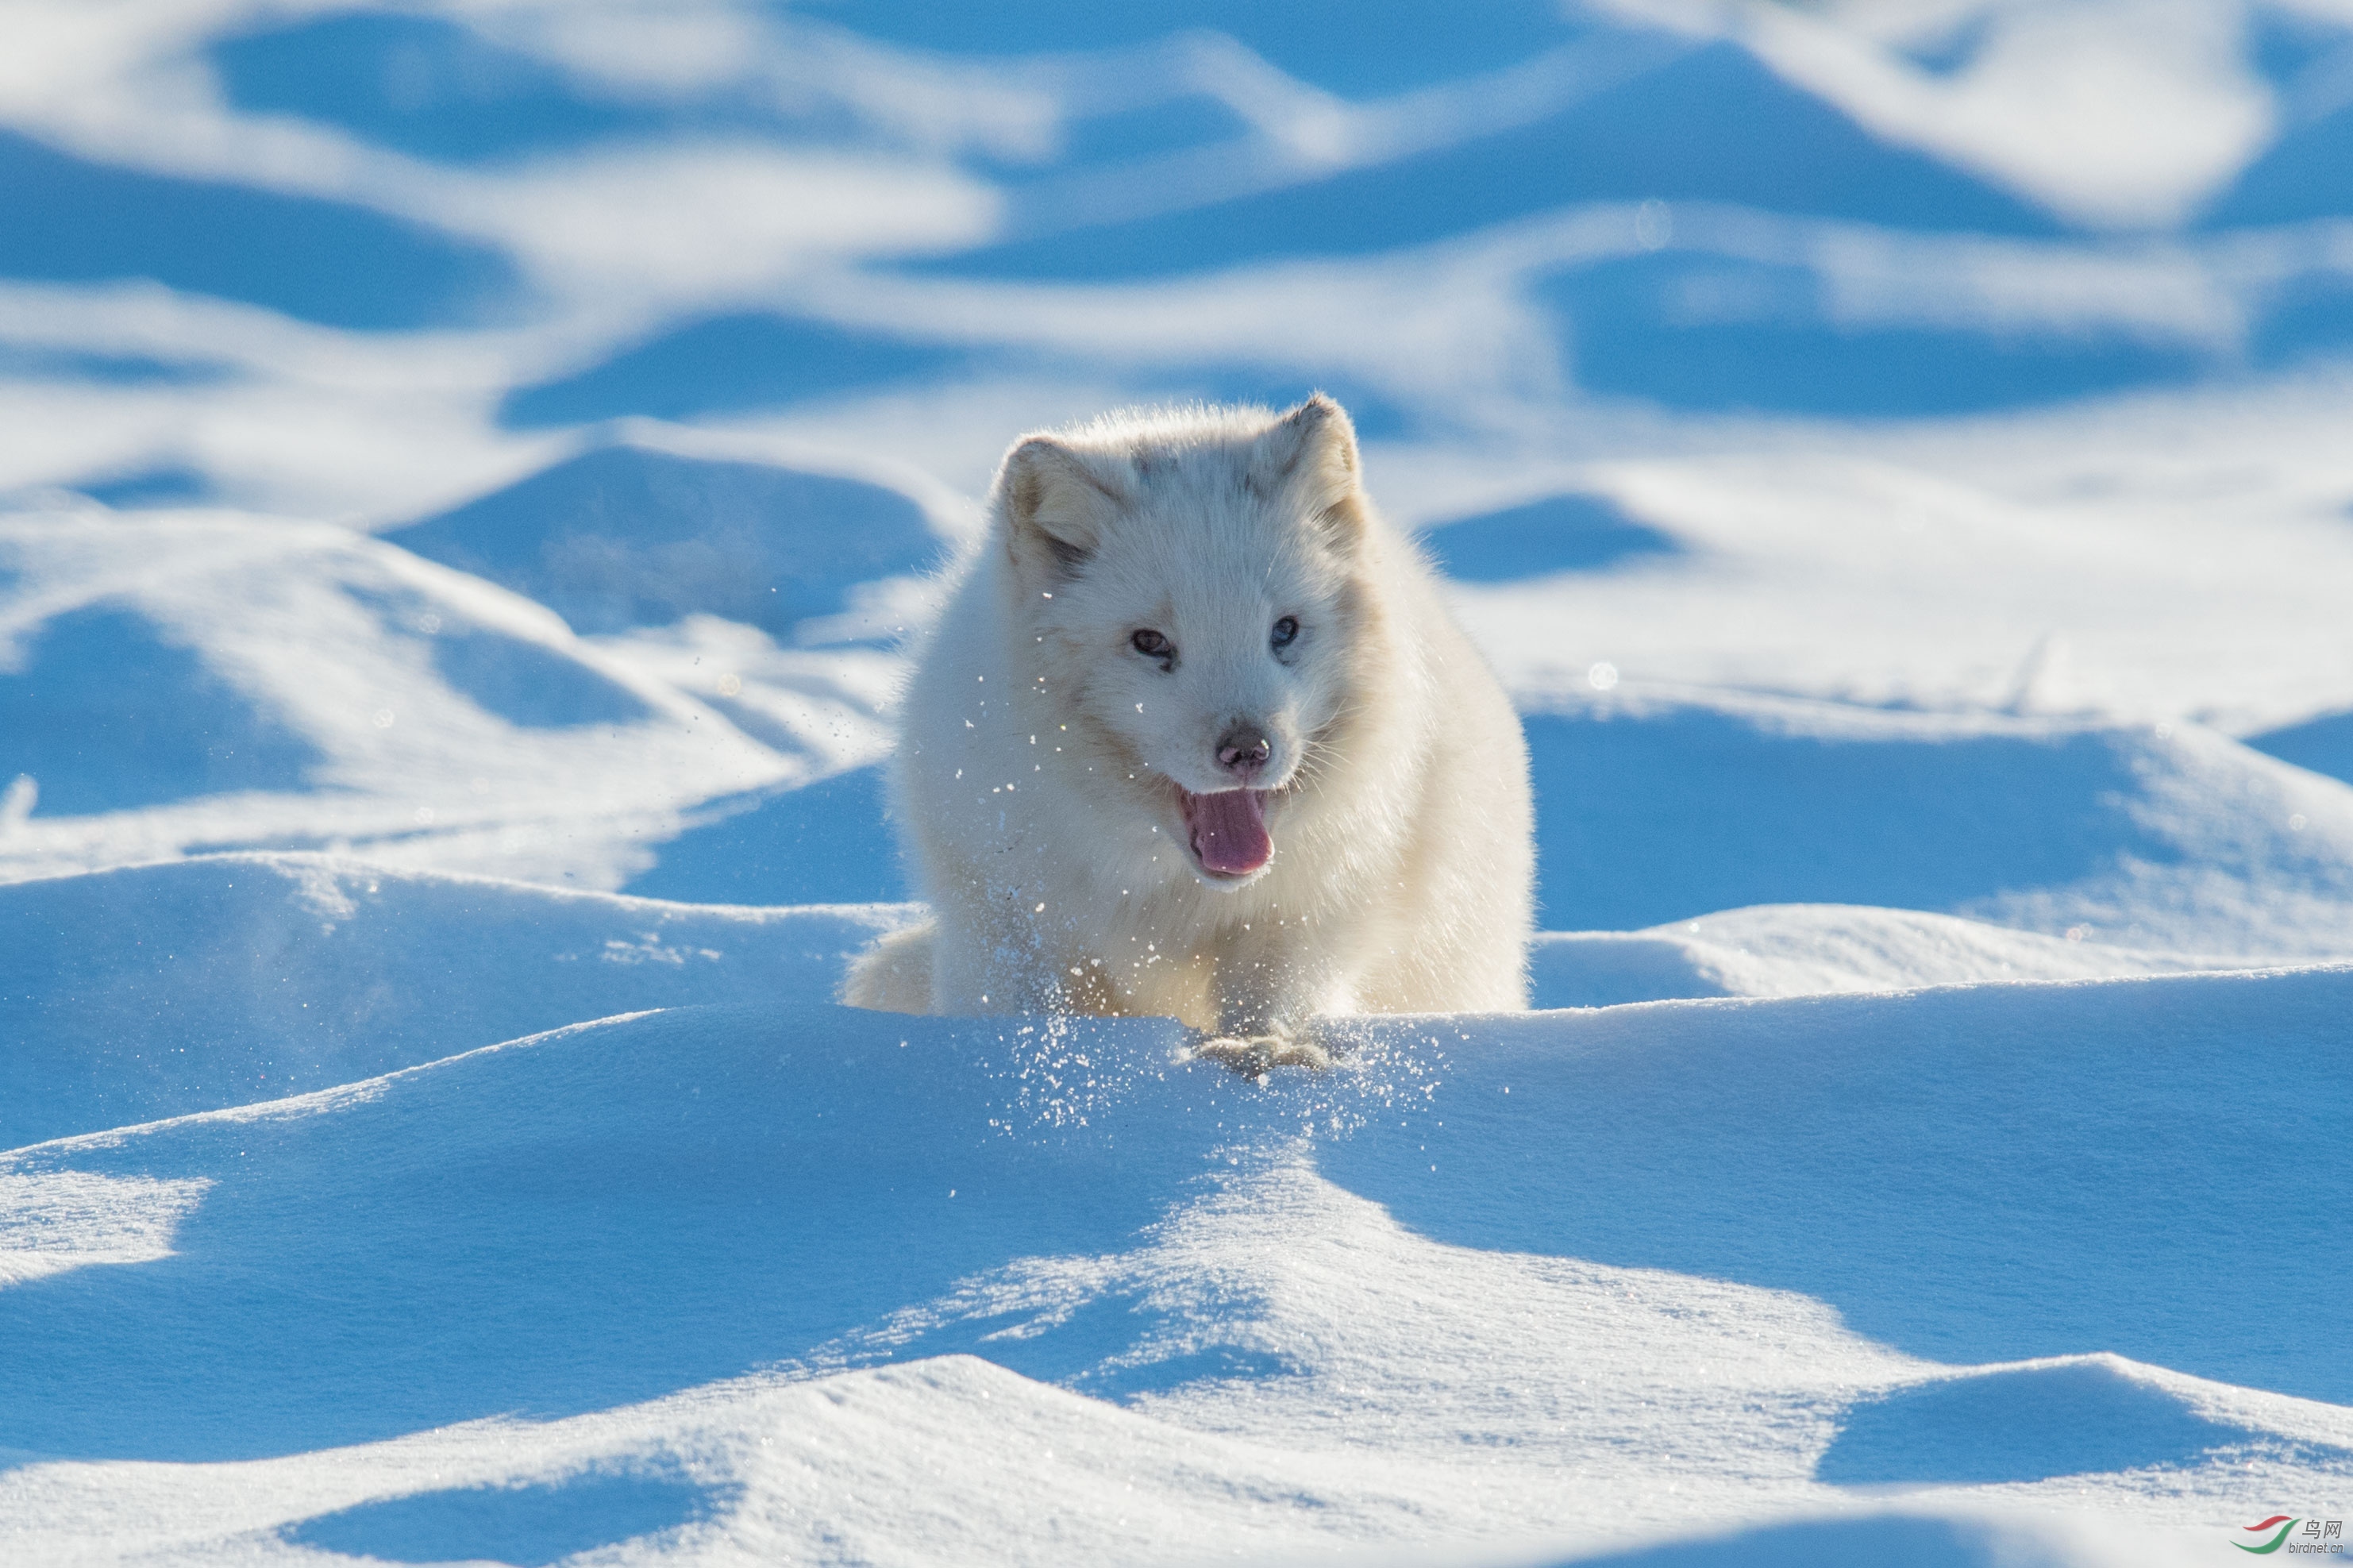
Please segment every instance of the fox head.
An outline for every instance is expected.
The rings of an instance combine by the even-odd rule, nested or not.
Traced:
[[[1237,885],[1256,877],[1271,860],[1280,826],[1346,718],[1355,673],[1377,629],[1359,570],[1367,525],[1355,433],[1342,407],[1320,393],[1292,410],[1198,409],[1022,439],[1007,454],[992,493],[994,544],[1007,554],[1013,630],[1039,694],[1089,751],[1104,754],[1116,781],[1191,852],[1196,874],[1211,885]]]

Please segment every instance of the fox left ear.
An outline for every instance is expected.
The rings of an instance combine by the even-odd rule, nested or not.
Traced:
[[[1003,460],[991,501],[1001,518],[1005,545],[1016,567],[1042,578],[1068,577],[1078,573],[1099,546],[1105,524],[1123,499],[1082,452],[1052,435],[1038,434],[1018,440]]]
[[[1350,543],[1362,525],[1359,454],[1352,421],[1337,401],[1319,390],[1280,419],[1259,438],[1249,471],[1250,489],[1269,497],[1290,491],[1305,503],[1308,513],[1333,532],[1335,543]]]

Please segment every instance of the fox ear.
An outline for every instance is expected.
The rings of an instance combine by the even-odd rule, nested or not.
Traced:
[[[1006,546],[1016,567],[1047,578],[1074,576],[1101,545],[1104,524],[1124,498],[1098,475],[1082,454],[1050,436],[1034,435],[1018,441],[1005,456],[995,488],[995,509],[1002,519]]]
[[[1335,541],[1345,542],[1361,526],[1359,453],[1351,419],[1338,402],[1319,390],[1260,436],[1248,475],[1252,490],[1270,497],[1288,492],[1305,503],[1307,510],[1335,532]]]

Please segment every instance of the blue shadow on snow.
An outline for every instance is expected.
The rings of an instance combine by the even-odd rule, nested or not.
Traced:
[[[459,1489],[423,1493],[360,1505],[301,1521],[279,1532],[290,1543],[353,1557],[407,1564],[488,1559],[515,1568],[543,1568],[565,1557],[709,1519],[727,1506],[728,1495],[671,1475],[593,1473],[551,1484]]]
[[[585,665],[533,642],[479,629],[457,628],[432,636],[429,645],[436,672],[448,686],[494,715],[521,727],[554,728],[634,723],[650,715],[652,710],[634,694]]]
[[[1966,15],[1958,22],[1898,47],[1898,53],[1931,76],[1949,78],[1958,74],[1976,59],[1991,35],[1990,18],[1984,14]]]
[[[2268,147],[2201,214],[2201,227],[2216,229],[2288,224],[2344,217],[2353,212],[2353,105],[2347,105],[2309,123],[2289,129]]]
[[[1908,1568],[2007,1568],[2019,1562],[2014,1542],[1977,1523],[1966,1520],[1888,1514],[1873,1517],[1815,1520],[1758,1528],[1730,1536],[1715,1536],[1559,1562],[1551,1568],[1883,1568],[1900,1563]]]
[[[2179,1397],[2098,1361],[1981,1372],[1906,1387],[1850,1407],[1835,1440],[1818,1463],[1816,1478],[1837,1485],[1985,1485],[2035,1482],[2058,1477],[2199,1464],[2211,1449],[2247,1443],[2254,1433],[2197,1414]]]
[[[803,318],[766,313],[745,313],[706,318],[673,328],[575,374],[511,392],[501,404],[500,420],[511,428],[540,428],[641,415],[674,420],[780,406],[934,377],[968,364],[974,356],[965,349]]]
[[[1052,1044],[1017,1019],[974,1021],[907,1044],[906,1022],[892,1015],[800,1005],[793,1009],[677,1009],[453,1059],[385,1082],[376,1095],[259,1120],[194,1119],[158,1125],[117,1146],[18,1154],[11,1168],[211,1180],[161,1260],[58,1273],[0,1291],[0,1448],[41,1455],[216,1461],[360,1443],[504,1412],[533,1419],[611,1408],[787,1361],[1015,1257],[1118,1251],[1193,1190],[1251,1090],[1218,1068],[1167,1065],[1176,1033],[1158,1021],[1076,1021]],[[1048,1086],[1027,1064],[1042,1049],[1133,1081],[1113,1103],[1082,1120],[1023,1111],[1024,1098]]]
[[[2249,356],[2260,368],[2296,366],[2313,360],[2342,357],[2353,345],[2353,277],[2344,272],[2302,273],[2284,281],[2261,305],[2251,328]]]
[[[2353,41],[2353,31],[2314,16],[2267,7],[2248,17],[2244,45],[2247,61],[2273,86],[2294,90],[2300,76]]]
[[[66,612],[37,627],[14,670],[0,668],[0,781],[28,773],[38,784],[37,815],[60,816],[132,810],[228,791],[300,789],[323,758],[311,743],[208,667],[199,654],[130,608],[100,604]]]
[[[1166,275],[1292,257],[1360,254],[1430,241],[1581,202],[1658,199],[1735,202],[1776,211],[1857,219],[1905,228],[2051,235],[2059,226],[2020,202],[1922,154],[1882,144],[1831,106],[1784,81],[1746,51],[1725,43],[1690,51],[1679,41],[1646,35],[1623,38],[1630,78],[1538,122],[1319,180],[1145,218],[1019,238],[915,266],[917,270],[969,276],[1087,279]],[[1017,197],[1012,224],[1018,235],[1025,216]]]
[[[1009,180],[1160,156],[1187,149],[1236,143],[1252,129],[1225,101],[1202,93],[1187,93],[1169,99],[1101,114],[1082,114],[1065,122],[1060,144],[1050,162],[991,163],[990,173]]]
[[[969,1353],[1037,1382],[1050,1383],[1095,1398],[1124,1402],[1202,1380],[1256,1379],[1304,1375],[1308,1370],[1283,1354],[1246,1343],[1198,1343],[1204,1330],[1197,1310],[1187,1323],[1185,1348],[1166,1347],[1166,1354],[1136,1353],[1170,1318],[1167,1305],[1152,1288],[1114,1287],[1073,1308],[1059,1307],[1050,1327],[1042,1332],[1022,1332],[1039,1315],[1033,1308],[955,1318],[930,1326],[898,1352],[912,1359]]]
[[[782,905],[904,901],[910,895],[894,840],[885,819],[885,789],[881,767],[869,767],[800,787],[718,803],[719,814],[655,848],[659,863],[620,890],[626,894],[693,903]]]
[[[230,103],[246,112],[301,117],[337,126],[357,137],[430,160],[470,162],[552,151],[628,135],[652,136],[672,118],[649,106],[598,100],[577,80],[550,65],[490,41],[461,26],[436,18],[364,11],[236,36],[213,44],[206,52]]]
[[[1402,432],[1409,419],[1394,402],[1347,377],[1304,381],[1281,369],[1237,365],[1129,365],[1067,358],[1010,348],[928,342],[866,329],[767,313],[707,318],[679,325],[574,375],[511,392],[500,408],[501,421],[513,428],[544,428],[638,415],[680,420],[888,391],[959,375],[1056,376],[1131,384],[1140,400],[1251,402],[1288,407],[1320,384],[1346,402],[1361,433],[1375,440]]]
[[[80,493],[115,510],[195,505],[211,500],[216,493],[210,478],[192,468],[164,465],[77,486]]]
[[[2212,368],[2208,356],[2184,346],[2105,334],[1848,324],[1828,318],[1819,277],[1804,268],[1670,251],[1598,263],[1556,274],[1535,291],[1563,316],[1563,351],[1577,386],[1588,392],[1639,397],[1693,411],[1747,410],[1852,418],[1930,417],[2042,404],[2134,387],[2189,383]]]
[[[841,609],[849,588],[860,582],[926,569],[942,552],[918,505],[900,493],[863,482],[752,463],[701,461],[618,445],[583,454],[437,517],[388,531],[382,537],[428,558],[490,579],[551,607],[578,632],[597,633],[670,624],[695,611],[748,623],[783,639],[800,620]]]
[[[2221,1382],[2353,1404],[2353,1300],[2334,1271],[2353,1243],[2353,1167],[2335,1153],[2348,1082],[2344,1022],[2353,981],[2338,970],[2077,985],[1991,986],[1852,997],[1619,1009],[1500,1028],[1449,1056],[1428,1117],[1379,1117],[1316,1154],[1323,1173],[1439,1243],[1662,1270],[1803,1294],[1835,1308],[1849,1329],[1909,1354],[1961,1365],[2105,1352]],[[2208,1440],[2126,1388],[2083,1373],[1925,1391],[1858,1413],[1829,1478],[1972,1481],[2119,1457],[2160,1462]],[[2087,1419],[1984,1448],[1971,1431],[2073,1404]],[[2130,1448],[2101,1446],[2095,1428],[2112,1417]]]
[[[1644,556],[1681,555],[1683,547],[1670,535],[1629,515],[1614,500],[1603,495],[1567,493],[1503,510],[1423,528],[1417,536],[1424,551],[1445,575],[1461,581],[1484,583],[1509,581],[1572,571],[1599,571]]]
[[[547,729],[636,723],[651,715],[652,709],[638,695],[589,665],[545,645],[464,620],[448,605],[407,591],[347,588],[347,595],[372,612],[390,637],[424,643],[436,675],[450,689],[487,713],[518,727]]]
[[[1630,1002],[1730,995],[1722,982],[1701,974],[1689,951],[1672,940],[1630,934],[1602,933],[1542,933],[1529,948],[1530,1007],[1538,1010],[1612,1006]]]
[[[216,383],[227,379],[232,372],[221,364],[193,360],[167,360],[146,355],[94,353],[16,344],[0,344],[0,378],[95,383],[110,386],[195,386]]]
[[[514,314],[523,286],[506,258],[488,247],[356,206],[227,184],[172,177],[85,161],[11,132],[0,131],[0,191],[6,192],[8,220],[0,226],[0,276],[79,282],[147,277],[173,288],[248,302],[326,325],[369,330],[478,324]]]
[[[1636,929],[1715,911],[1767,903],[1836,903],[1948,911],[2004,891],[2072,884],[2129,855],[2156,864],[2178,862],[2180,853],[2133,820],[2126,805],[2142,788],[2116,736],[2099,733],[2024,736],[1819,735],[1786,732],[1762,720],[1696,706],[1635,714],[1602,706],[1525,716],[1539,821],[1538,880],[1544,926],[1554,930]]]
[[[981,9],[947,0],[823,0],[808,11],[874,38],[929,49],[994,56],[1127,48],[1184,31],[1212,29],[1227,33],[1289,73],[1345,96],[1396,91],[1470,72],[1505,67],[1576,35],[1556,6],[1540,0],[1508,0],[1467,10],[1420,0],[1305,0],[1275,7],[1241,0],[1157,0],[1111,7],[1064,0]]]
[[[2244,738],[2242,744],[2305,769],[2353,783],[2353,709],[2325,715],[2301,723]]]

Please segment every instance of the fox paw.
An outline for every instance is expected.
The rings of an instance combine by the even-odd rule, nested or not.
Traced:
[[[1270,1034],[1242,1037],[1224,1036],[1204,1040],[1196,1049],[1196,1056],[1213,1061],[1245,1077],[1262,1077],[1276,1066],[1297,1066],[1319,1070],[1330,1066],[1330,1054],[1321,1046],[1310,1041],[1284,1035]]]

